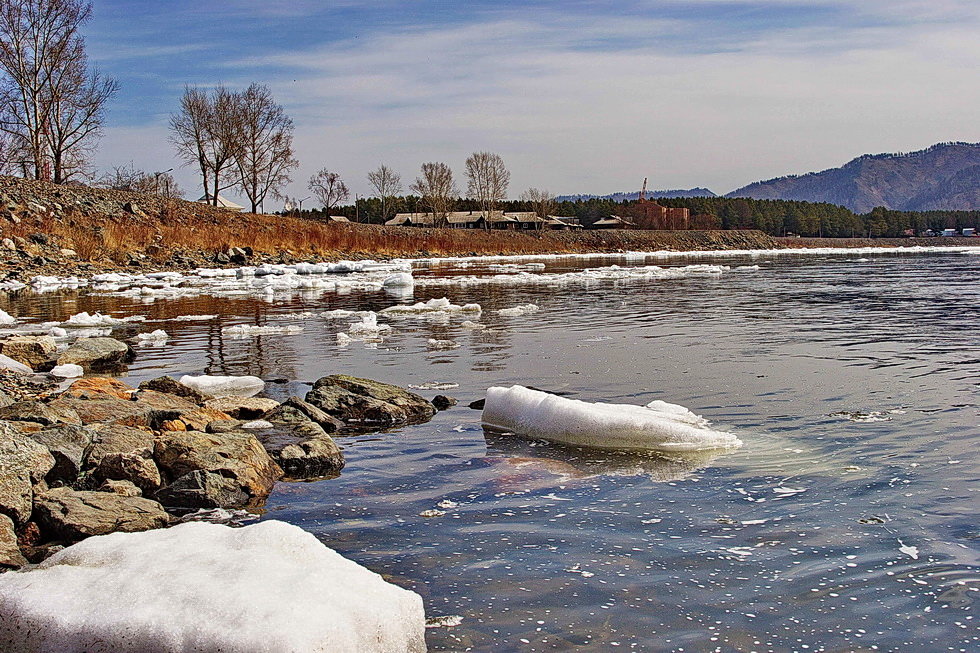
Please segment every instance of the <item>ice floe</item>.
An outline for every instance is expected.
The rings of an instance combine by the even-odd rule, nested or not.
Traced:
[[[178,382],[203,393],[218,397],[225,396],[252,396],[264,390],[265,382],[256,376],[219,376],[205,375],[199,376],[183,375]]]
[[[0,310],[0,326],[7,326],[12,325],[17,323],[17,319],[1,309]]]
[[[420,302],[410,305],[396,305],[383,309],[380,313],[384,315],[397,317],[406,316],[427,315],[435,313],[441,313],[458,314],[462,313],[478,315],[482,312],[481,304],[473,303],[462,305],[453,304],[447,297],[431,299],[425,302]]]
[[[303,332],[304,327],[296,325],[275,326],[261,325],[247,325],[242,324],[222,328],[222,333],[235,338],[249,338],[264,335],[294,335]]]
[[[0,575],[0,640],[15,651],[85,651],[92,653],[123,651],[224,651],[230,653],[262,651],[296,651],[344,653],[424,652],[425,616],[421,596],[385,581],[382,577],[326,547],[311,534],[281,521],[272,520],[239,528],[193,521],[167,529],[92,537],[59,552],[30,571]]]
[[[161,329],[158,329],[151,332],[141,333],[136,336],[137,344],[144,347],[153,346],[160,346],[166,344],[170,336],[167,332]]]
[[[427,339],[427,347],[431,350],[447,350],[459,348],[460,344],[455,341],[448,339]]]
[[[82,312],[71,316],[61,325],[65,327],[98,327],[117,326],[134,322],[141,322],[147,319],[143,316],[131,316],[123,318],[115,318],[108,315],[104,315],[99,312],[92,314],[86,312]]]
[[[536,304],[528,303],[509,308],[501,309],[497,310],[497,314],[506,317],[514,317],[521,316],[537,312],[539,308]]]
[[[61,365],[58,365],[52,368],[50,372],[51,375],[62,378],[74,378],[83,376],[84,372],[83,368],[81,366],[74,364],[65,364]]]
[[[488,389],[482,420],[484,425],[492,429],[509,431],[525,436],[575,446],[624,451],[655,451],[676,452],[736,448],[743,444],[735,435],[710,429],[707,424],[685,409],[681,413],[679,405],[667,410],[655,407],[618,404],[592,403],[561,397],[516,385],[509,387],[492,387]]]
[[[219,316],[216,314],[204,314],[202,315],[184,315],[173,318],[173,321],[181,322],[188,321],[207,321],[212,320],[217,318]]]

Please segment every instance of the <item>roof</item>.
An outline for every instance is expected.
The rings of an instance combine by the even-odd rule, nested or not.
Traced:
[[[327,220],[333,222],[342,222],[346,223],[351,221],[347,217],[343,216],[334,216],[332,215],[327,217]]]
[[[216,196],[218,201],[217,206],[222,208],[239,211],[244,210],[244,207],[233,202],[224,197],[220,193]],[[205,194],[196,201],[199,203],[208,204],[212,204],[212,196]]]
[[[611,226],[616,225],[621,226],[625,225],[634,226],[633,222],[625,218],[618,216],[612,215],[608,217],[600,219],[592,223],[592,226]]]

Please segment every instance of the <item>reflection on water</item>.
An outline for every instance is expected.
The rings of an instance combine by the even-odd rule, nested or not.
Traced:
[[[274,297],[186,297],[163,300],[81,293],[12,296],[0,308],[22,316],[59,320],[82,310],[148,317],[118,334],[162,328],[172,336],[165,347],[143,349],[130,372],[131,382],[164,373],[250,374],[287,381],[267,387],[272,397],[306,393],[306,383],[328,373],[349,373],[401,384],[455,383],[453,390],[419,390],[424,395],[453,394],[460,403],[428,423],[368,436],[341,438],[348,464],[336,480],[278,485],[265,515],[299,524],[348,556],[423,595],[430,616],[462,616],[459,626],[428,630],[432,650],[525,651],[561,650],[886,651],[977,650],[975,610],[980,582],[977,521],[980,358],[976,353],[980,306],[980,257],[954,254],[879,257],[862,254],[863,262],[847,256],[710,259],[732,268],[719,274],[655,280],[609,279],[571,285],[455,285],[452,276],[501,272],[478,264],[419,269],[433,280],[398,297],[382,292],[300,292]],[[584,452],[483,433],[479,411],[464,408],[492,385],[516,384],[563,392],[586,401],[641,404],[657,399],[685,405],[743,440],[743,449],[712,459],[663,459]],[[336,335],[349,325],[315,316],[330,309],[374,310],[441,297],[483,305],[483,331],[462,326],[463,318],[390,320],[395,331],[382,342],[338,346]],[[235,340],[221,331],[233,324],[291,324],[303,332]],[[544,273],[650,262],[642,259],[547,260]],[[505,317],[495,311],[529,302],[541,308],[532,315]],[[427,340],[455,340],[458,349],[431,351]],[[174,321],[186,314],[219,314],[215,320]]]

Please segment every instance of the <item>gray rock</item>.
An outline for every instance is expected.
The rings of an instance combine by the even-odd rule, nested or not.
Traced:
[[[442,411],[458,404],[457,398],[443,395],[438,395],[433,398],[432,402],[437,410]]]
[[[282,475],[282,471],[252,433],[237,432],[214,434],[193,431],[181,432],[163,432],[155,441],[153,457],[166,480],[172,481],[188,473],[199,470],[216,473],[237,483],[242,492],[251,499],[263,498],[268,495],[274,484]]]
[[[122,496],[137,497],[142,496],[142,490],[130,481],[122,480],[112,480],[110,479],[103,482],[98,489],[99,492],[107,492],[117,494]]]
[[[135,532],[166,526],[169,522],[169,517],[158,502],[139,497],[129,497],[104,492],[76,491],[65,487],[50,490],[36,497],[34,506],[36,518],[43,531],[51,538],[72,542],[96,535],[102,535],[114,532]]]
[[[396,386],[376,381],[343,375],[332,375],[318,379],[306,397],[306,401],[349,425],[364,427],[385,427],[402,424],[420,423],[431,419],[436,410],[432,403],[420,396]]]
[[[58,424],[68,424],[81,425],[81,420],[77,413],[70,407],[59,404],[53,405],[34,400],[22,400],[0,409],[0,420],[33,422],[46,426]]]
[[[14,404],[16,400],[11,397],[4,391],[0,390],[0,408],[5,407]]]
[[[0,515],[0,567],[9,568],[18,568],[26,565],[28,561],[24,557],[19,548],[14,523],[7,515]]]
[[[238,420],[249,420],[261,417],[266,413],[277,408],[280,404],[276,400],[258,397],[225,396],[212,399],[205,402],[205,407],[223,412]]]
[[[29,374],[33,373],[33,369],[22,363],[0,353],[0,369],[9,370],[23,374]]]
[[[170,376],[163,376],[143,382],[138,386],[140,390],[152,390],[160,393],[172,395],[188,399],[196,404],[202,404],[212,397],[197,390],[181,384]]]
[[[345,463],[343,454],[332,438],[317,424],[309,420],[289,423],[276,423],[273,428],[251,430],[289,478],[308,478],[335,475],[342,469]]]
[[[55,464],[55,460],[45,446],[20,433],[7,422],[0,421],[0,512],[11,517],[17,525],[22,525],[30,519],[35,486],[42,483],[46,475]]]
[[[204,508],[223,508],[243,506],[249,503],[250,497],[237,482],[217,473],[200,470],[195,470],[176,479],[169,485],[156,493],[155,498],[167,508],[193,510]]]
[[[132,361],[135,356],[133,349],[127,344],[108,337],[79,339],[58,356],[57,365],[77,364],[87,371],[99,372],[123,369],[128,362]]]
[[[47,336],[28,336],[14,336],[0,343],[0,353],[26,365],[33,369],[37,369],[48,360],[57,348],[54,338]]]
[[[83,463],[83,470],[90,470],[96,468],[105,456],[117,453],[133,453],[146,457],[150,457],[154,449],[154,435],[150,432],[135,428],[118,425],[101,425],[94,428],[93,440]]]
[[[153,460],[138,453],[109,453],[102,458],[92,474],[93,479],[97,484],[107,480],[124,481],[130,481],[146,493],[151,493],[157,490],[161,485],[161,476],[159,470]]]
[[[74,483],[82,469],[86,451],[93,441],[93,431],[85,427],[74,425],[55,425],[42,429],[35,433],[29,434],[30,438],[44,445],[49,450],[55,461],[54,467],[46,474],[46,480],[49,484],[58,481],[68,484]]]
[[[271,422],[290,423],[294,422],[311,421],[317,424],[327,433],[332,433],[344,427],[344,423],[313,405],[295,396],[290,398],[275,409],[265,415],[261,418]]]

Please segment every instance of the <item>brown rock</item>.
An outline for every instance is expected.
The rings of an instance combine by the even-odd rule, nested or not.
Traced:
[[[142,390],[151,390],[162,393],[185,398],[196,404],[202,404],[211,397],[197,390],[181,384],[170,376],[165,376],[142,382],[138,388]]]
[[[34,422],[46,426],[62,423],[80,425],[82,422],[80,416],[69,406],[64,406],[53,402],[49,403],[33,400],[22,400],[0,409],[0,420]]]
[[[108,480],[123,480],[131,482],[140,488],[143,492],[152,493],[161,486],[161,478],[159,470],[153,460],[138,453],[109,453],[102,458],[92,474],[93,480],[97,483]]]
[[[106,424],[94,427],[93,439],[83,464],[83,468],[90,470],[96,468],[105,456],[116,453],[133,453],[146,457],[151,457],[154,447],[154,435],[147,431],[126,426]]]
[[[0,567],[9,568],[18,568],[27,564],[27,561],[20,551],[13,521],[7,515],[0,515]]]
[[[0,353],[7,356],[32,368],[36,369],[48,360],[57,348],[54,338],[47,336],[14,336],[0,343]]]
[[[345,427],[344,423],[338,419],[328,414],[324,411],[297,397],[292,396],[275,409],[264,415],[263,419],[272,422],[290,423],[294,422],[311,421],[317,424],[327,433],[333,433]]]
[[[124,368],[127,363],[133,360],[135,354],[130,346],[112,338],[104,337],[96,338],[81,338],[59,355],[57,361],[58,365],[69,364],[77,364],[87,371],[99,372],[104,371],[117,371]]]
[[[9,423],[0,421],[0,512],[11,517],[16,524],[24,524],[30,519],[35,486],[43,483],[45,476],[56,463],[46,447],[11,428]]]
[[[205,407],[222,412],[235,419],[242,420],[250,420],[259,418],[269,411],[273,410],[279,406],[279,402],[271,399],[256,397],[227,396],[212,399],[205,402]]]
[[[106,492],[75,491],[65,487],[50,490],[37,496],[35,500],[36,517],[43,531],[52,538],[72,542],[96,535],[102,535],[114,532],[135,532],[166,526],[169,522],[169,517],[158,502],[139,497],[128,497]]]
[[[124,480],[112,480],[111,479],[103,482],[98,489],[99,492],[107,492],[130,497],[137,497],[142,496],[142,491],[135,484],[130,481]]]
[[[135,390],[128,385],[116,379],[107,377],[87,377],[75,380],[64,394],[70,397],[86,399],[105,397],[112,397],[128,401]]]
[[[91,445],[93,438],[93,432],[90,428],[74,425],[54,425],[42,429],[28,435],[34,440],[44,445],[55,459],[55,465],[46,476],[46,480],[49,484],[58,481],[68,484],[75,482],[82,468],[86,450]]]
[[[435,407],[423,397],[393,385],[371,380],[344,375],[331,375],[317,380],[306,397],[306,401],[350,425],[376,428],[408,423],[412,424],[427,421],[436,413]]]

